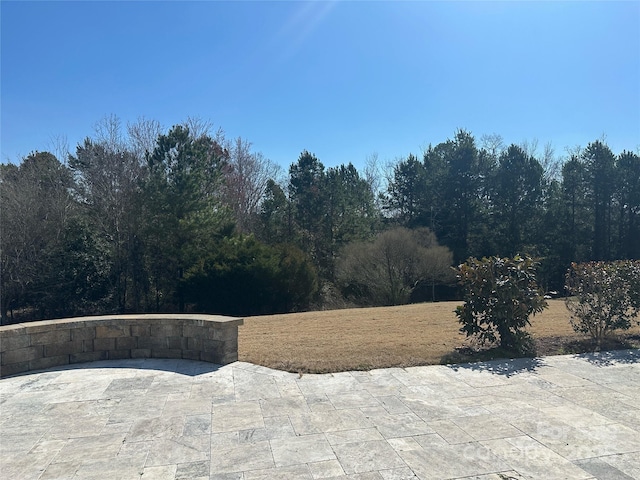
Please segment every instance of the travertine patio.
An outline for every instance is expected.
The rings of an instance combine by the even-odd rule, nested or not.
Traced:
[[[21,479],[287,479],[438,479],[461,478],[487,479],[640,479],[640,351],[630,350],[592,355],[549,357],[452,366],[435,366],[302,376],[238,362],[221,367],[198,361],[149,359],[108,361],[74,365],[0,380],[0,470],[2,478]]]

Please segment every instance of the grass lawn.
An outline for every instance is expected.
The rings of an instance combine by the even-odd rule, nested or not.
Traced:
[[[477,349],[459,330],[460,326],[454,313],[455,307],[462,302],[439,302],[390,307],[351,309],[252,317],[246,318],[239,330],[239,360],[287,371],[305,373],[316,373],[463,362],[504,357],[504,353],[494,349]],[[592,349],[588,337],[575,334],[569,322],[569,314],[562,300],[550,300],[548,309],[532,318],[528,330],[534,338],[539,356],[583,352]],[[603,348],[640,348],[640,327],[636,327],[611,339]]]

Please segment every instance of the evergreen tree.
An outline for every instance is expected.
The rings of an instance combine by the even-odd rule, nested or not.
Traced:
[[[616,180],[616,196],[618,212],[618,240],[617,257],[627,259],[640,259],[640,156],[628,151],[624,151],[617,157],[616,166],[617,171]]]
[[[284,243],[293,243],[293,231],[291,205],[280,185],[270,178],[266,186],[264,196],[260,208],[260,237],[268,244],[274,245]]]
[[[301,154],[297,162],[290,166],[289,191],[292,208],[300,245],[303,250],[310,253],[316,264],[320,264],[323,251],[323,226],[326,209],[326,199],[324,195],[324,186],[325,178],[324,165],[312,154],[305,150]]]
[[[389,183],[384,207],[399,224],[410,228],[425,225],[425,205],[427,190],[427,173],[423,164],[411,153],[407,158],[400,161],[394,166],[392,179]]]
[[[612,256],[612,234],[613,206],[615,183],[615,157],[607,145],[600,141],[595,141],[587,146],[582,155],[585,169],[585,177],[588,188],[588,198],[593,214],[593,241],[592,260],[610,260]]]
[[[495,181],[492,193],[492,201],[494,230],[500,237],[498,243],[503,254],[511,256],[521,253],[526,249],[531,250],[533,246],[534,234],[537,230],[538,223],[537,219],[541,216],[543,195],[543,168],[536,159],[526,154],[523,149],[515,145],[511,145],[499,156],[499,164],[494,177]]]
[[[216,238],[229,233],[233,227],[228,213],[220,202],[222,170],[228,153],[208,135],[193,137],[186,127],[178,125],[159,137],[154,151],[147,157],[147,177],[143,184],[143,210],[146,223],[144,235],[146,259],[152,292],[151,305],[147,308],[184,310],[184,296],[178,285],[188,267],[212,248]]]
[[[360,177],[355,167],[351,163],[346,166],[342,165],[327,170],[324,188],[327,206],[325,228],[326,235],[324,243],[327,247],[327,265],[329,269],[329,278],[333,280],[333,265],[338,251],[345,245],[351,242],[369,239],[374,235],[378,222],[378,216],[376,210],[372,191],[368,182]]]
[[[470,133],[459,129],[447,152],[446,159],[448,168],[444,181],[442,214],[440,222],[443,233],[440,237],[445,245],[452,249],[455,261],[460,262],[472,255],[482,255],[485,245],[483,240],[486,236],[484,229],[486,225],[487,197],[487,182],[491,174],[491,164],[490,159],[477,149],[474,138]]]

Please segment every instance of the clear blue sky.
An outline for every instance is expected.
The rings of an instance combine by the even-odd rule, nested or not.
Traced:
[[[458,127],[477,135],[497,133],[508,143],[538,139],[541,145],[550,141],[559,155],[574,145],[584,145],[605,135],[614,153],[640,148],[640,2],[88,2],[15,2],[1,1],[1,162],[16,161],[31,151],[50,149],[52,137],[65,134],[72,148],[92,133],[95,122],[113,113],[125,123],[142,116],[160,121],[167,128],[192,116],[209,120],[231,137],[241,136],[254,143],[254,149],[286,168],[297,159],[303,148],[312,151],[327,167],[352,161],[358,167],[374,152],[383,163],[452,137]]]

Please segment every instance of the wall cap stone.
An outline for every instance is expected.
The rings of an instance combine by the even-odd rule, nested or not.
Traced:
[[[44,320],[7,325],[0,326],[0,332],[10,332],[24,328],[28,328],[31,334],[45,330],[40,327],[79,328],[89,326],[106,325],[113,324],[113,322],[133,322],[140,321],[144,323],[152,321],[164,321],[199,324],[203,326],[209,323],[217,323],[225,327],[239,326],[243,324],[243,318],[230,317],[219,315],[197,314],[125,314],[121,315],[107,315],[76,317],[61,319]]]

